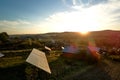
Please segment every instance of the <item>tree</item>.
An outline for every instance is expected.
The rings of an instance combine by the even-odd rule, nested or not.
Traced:
[[[2,32],[1,34],[0,32],[0,40],[1,42],[5,42],[8,41],[9,37],[9,36],[6,32]]]

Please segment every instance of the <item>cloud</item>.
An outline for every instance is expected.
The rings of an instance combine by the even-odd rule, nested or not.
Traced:
[[[0,21],[0,27],[14,27],[20,25],[27,25],[31,23],[26,21],[21,20],[13,21],[7,20],[4,20]]]
[[[19,30],[24,30],[26,26],[27,27],[28,27],[32,24],[30,22],[23,20],[19,20],[21,19],[15,21],[7,20],[1,20],[0,23],[0,32],[4,32],[2,31],[7,32],[11,34],[12,33],[17,33],[21,31]]]
[[[78,6],[81,7],[89,7],[95,5],[102,4],[100,3],[105,3],[109,0],[62,0],[65,6],[69,7],[73,6],[74,7]]]
[[[90,31],[95,30],[112,29],[119,29],[120,31],[120,1],[118,0],[86,0],[88,2],[85,2],[85,0],[66,0],[62,0],[67,7],[69,7],[70,10],[62,12],[58,12],[53,14],[41,21],[34,21],[34,22],[18,19],[20,20],[12,21],[6,20],[0,21],[0,31],[4,31],[2,30],[8,31],[8,32],[13,34],[16,33],[23,33],[27,34],[32,33],[38,33],[55,32],[72,31],[83,31],[87,30]],[[66,2],[70,1],[69,2],[69,3]]]
[[[71,11],[67,11],[55,13],[51,15],[43,21],[36,24],[37,28],[43,32],[55,32],[72,31],[81,31],[79,30],[83,31],[87,30],[90,31],[95,30],[112,29],[120,29],[119,27],[120,25],[119,19],[120,19],[119,15],[120,17],[119,11],[120,13],[120,1],[118,0],[88,0],[88,2],[83,2],[83,0],[71,0],[72,4],[73,5],[71,5],[70,1],[68,5],[67,2],[68,1],[70,0],[62,0],[67,7],[71,8]],[[86,8],[86,4],[88,5]],[[98,2],[93,2],[96,1]]]
[[[71,11],[69,11],[59,12],[49,16],[50,17],[46,18],[46,21],[41,24],[43,26],[48,28],[49,32],[51,30],[57,31],[55,32],[60,31],[77,31],[78,29],[89,30],[95,30],[112,29],[120,29],[119,27],[120,25],[120,20],[119,22],[120,16],[119,18],[120,14],[120,1],[118,0],[88,0],[88,2],[82,2],[85,0],[72,0],[73,4],[73,5],[66,4],[68,0],[63,0],[64,4],[70,7],[71,9]],[[48,25],[50,27],[47,27]],[[85,6],[88,5],[87,7]]]
[[[7,32],[9,34],[30,34],[41,33],[45,33],[48,25],[46,27],[44,23],[47,23],[45,22],[37,21],[39,22],[35,21],[34,22],[32,21],[28,21],[19,19],[17,20],[12,21],[10,20],[1,20],[0,23],[0,32]]]

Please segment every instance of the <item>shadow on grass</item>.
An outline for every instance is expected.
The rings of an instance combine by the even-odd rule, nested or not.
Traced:
[[[0,80],[25,80],[26,76],[25,78],[25,64],[23,64],[15,66],[6,68],[0,68]]]
[[[96,66],[91,68],[85,72],[81,74],[79,74],[75,76],[71,79],[68,80],[112,80],[110,75],[107,75],[109,74],[98,66]]]

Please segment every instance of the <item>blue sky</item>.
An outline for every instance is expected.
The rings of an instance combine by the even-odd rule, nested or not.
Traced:
[[[1,12],[0,18],[1,20],[5,19],[10,20],[15,20],[19,18],[21,19],[25,19],[32,20],[37,18],[35,17],[39,17],[43,18],[46,17],[50,14],[52,14],[57,11],[61,11],[64,10],[64,5],[63,5],[61,0],[0,0],[0,11],[1,9],[0,14]]]
[[[104,30],[109,29],[116,30],[120,30],[120,0],[0,0],[0,32],[6,32],[9,34],[35,34],[40,33],[55,32],[74,31],[85,32],[89,31]]]

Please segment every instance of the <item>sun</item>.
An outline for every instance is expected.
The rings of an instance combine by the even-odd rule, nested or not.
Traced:
[[[81,33],[82,35],[86,35],[90,32],[88,31],[82,31],[78,32]]]
[[[82,33],[82,34],[86,34],[90,31],[94,31],[100,28],[97,28],[101,25],[100,24],[98,17],[99,19],[98,15],[99,16],[97,12],[94,11],[94,9],[85,9],[87,10],[79,11],[75,11],[67,13],[65,13],[64,18],[64,20],[60,23],[64,25],[62,25],[63,27],[63,28],[69,31],[78,31]]]

